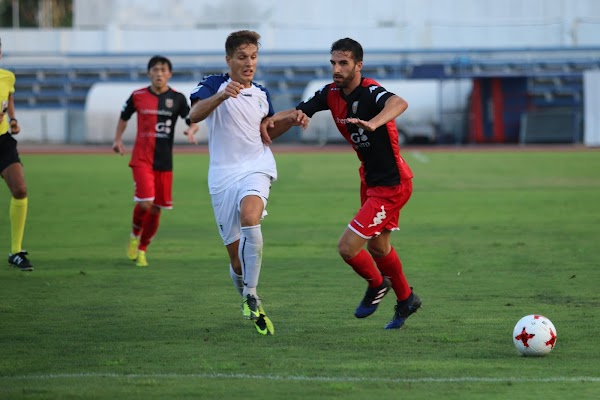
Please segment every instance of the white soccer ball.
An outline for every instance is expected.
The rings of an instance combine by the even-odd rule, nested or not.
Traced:
[[[555,346],[557,338],[557,333],[555,327],[549,319],[543,316],[534,314],[528,315],[520,319],[515,326],[513,332],[513,341],[518,352],[525,356],[543,356],[549,353]]]

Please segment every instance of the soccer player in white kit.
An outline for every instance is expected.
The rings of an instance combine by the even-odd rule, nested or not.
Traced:
[[[265,335],[274,334],[274,326],[263,310],[257,290],[262,261],[263,240],[260,221],[266,214],[265,209],[270,191],[271,183],[277,179],[276,163],[270,148],[266,125],[268,120],[269,129],[286,130],[293,126],[307,127],[308,118],[302,111],[292,110],[275,114],[268,91],[253,81],[257,65],[260,34],[245,30],[231,33],[225,43],[226,61],[230,71],[225,74],[206,76],[190,94],[191,106],[190,119],[193,123],[205,120],[208,128],[208,145],[210,157],[208,180],[208,185],[218,229],[230,258],[230,276],[242,299],[242,312],[244,317],[253,321],[258,333]]]

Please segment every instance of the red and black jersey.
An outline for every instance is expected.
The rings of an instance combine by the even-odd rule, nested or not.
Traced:
[[[386,90],[374,80],[363,77],[360,85],[347,95],[333,83],[328,84],[315,93],[313,97],[299,104],[296,108],[302,111],[310,117],[317,112],[329,109],[339,131],[353,147],[361,162],[360,173],[362,181],[368,186],[397,186],[401,181],[414,177],[411,170],[400,154],[397,129],[394,119],[372,132],[365,131],[354,124],[347,123],[347,118],[356,118],[368,121],[377,115],[383,108],[387,99],[394,95]]]
[[[187,118],[190,112],[190,108],[184,95],[170,88],[162,94],[157,94],[151,91],[149,86],[133,92],[122,108],[120,118],[126,121],[130,119],[133,113],[137,112],[137,132],[131,160],[129,166],[149,166],[158,171],[171,171],[173,167],[172,155],[175,127],[178,117]]]

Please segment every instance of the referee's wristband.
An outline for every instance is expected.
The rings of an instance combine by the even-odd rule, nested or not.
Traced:
[[[18,123],[18,120],[15,118],[10,118],[9,121],[9,123],[12,123],[13,121]]]

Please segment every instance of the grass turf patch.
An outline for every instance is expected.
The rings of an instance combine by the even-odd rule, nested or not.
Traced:
[[[266,311],[275,324],[276,336],[262,338],[240,314],[239,300],[229,278],[227,255],[217,232],[206,186],[208,155],[178,154],[175,158],[174,209],[163,213],[159,230],[148,251],[149,268],[138,268],[124,256],[131,222],[133,186],[127,158],[110,155],[22,155],[29,188],[29,212],[24,244],[37,270],[27,274],[7,267],[0,269],[0,398],[283,398],[354,398],[410,396],[414,398],[540,398],[591,398],[600,396],[600,378],[596,364],[600,351],[595,343],[600,297],[597,292],[600,227],[600,175],[600,152],[424,152],[403,154],[415,172],[413,196],[401,214],[401,231],[392,234],[392,242],[402,259],[407,279],[423,300],[423,308],[408,320],[404,329],[390,332],[382,328],[393,315],[393,295],[387,297],[374,315],[361,321],[351,315],[364,293],[365,284],[337,255],[337,240],[359,206],[357,161],[353,153],[276,154],[280,179],[274,183],[268,205],[269,216],[262,223],[265,246],[260,288]],[[558,332],[557,346],[546,358],[534,359],[517,356],[510,337],[516,321],[530,312],[550,317]],[[8,218],[4,214],[0,242],[9,245]],[[8,210],[8,194],[0,199],[0,209]]]

